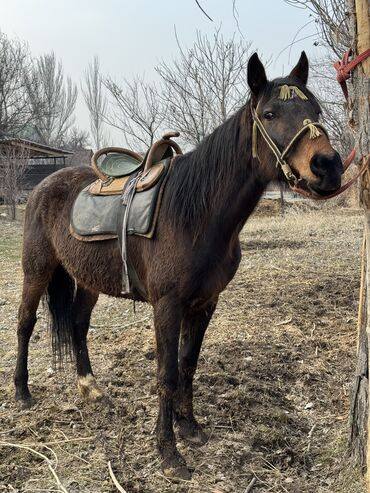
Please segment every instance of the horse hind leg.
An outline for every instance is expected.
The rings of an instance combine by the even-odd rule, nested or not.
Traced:
[[[203,445],[207,440],[207,436],[204,432],[194,416],[193,407],[193,379],[196,371],[198,359],[205,332],[216,307],[216,303],[212,303],[203,310],[191,313],[187,313],[183,318],[180,344],[179,361],[179,383],[174,414],[178,432],[180,437],[194,444]]]
[[[46,289],[48,284],[48,277],[41,277],[25,275],[23,285],[22,298],[18,313],[18,326],[17,331],[18,347],[16,367],[14,377],[16,392],[15,396],[21,407],[28,408],[32,405],[32,400],[28,385],[28,356],[29,344],[32,333],[37,320],[36,313],[40,300]]]
[[[76,359],[77,377],[77,382],[78,390],[84,398],[92,402],[101,401],[105,397],[103,392],[98,386],[91,367],[87,344],[87,335],[92,311],[98,299],[98,293],[90,291],[78,286],[76,292],[73,307],[73,341],[72,339],[74,354]]]

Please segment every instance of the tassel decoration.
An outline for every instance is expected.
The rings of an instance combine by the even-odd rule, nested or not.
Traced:
[[[310,139],[312,140],[316,138],[320,137],[321,133],[317,127],[315,125],[310,119],[305,119],[303,122],[303,126],[308,128],[310,132]]]
[[[279,99],[285,101],[289,99],[293,99],[295,95],[296,96],[303,100],[308,100],[308,98],[297,86],[293,86],[284,85],[280,86],[280,90]]]

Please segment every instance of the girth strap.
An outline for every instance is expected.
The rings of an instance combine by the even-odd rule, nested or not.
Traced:
[[[127,247],[127,226],[129,214],[132,202],[135,192],[137,183],[141,176],[141,173],[139,173],[131,179],[124,190],[122,196],[122,203],[125,207],[124,215],[122,224],[121,251],[123,265],[122,274],[122,294],[128,294],[131,292],[130,279],[128,270]]]

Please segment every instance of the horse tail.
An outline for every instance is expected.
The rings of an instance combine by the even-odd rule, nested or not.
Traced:
[[[46,294],[46,301],[48,306],[50,317],[50,327],[52,342],[52,346],[54,362],[59,362],[59,366],[63,366],[63,362],[65,358],[72,359],[73,329],[73,304],[75,293],[75,283],[73,279],[61,265],[58,265],[53,274],[49,283]]]

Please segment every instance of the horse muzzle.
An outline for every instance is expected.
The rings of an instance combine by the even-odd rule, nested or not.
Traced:
[[[341,187],[341,179],[343,172],[343,164],[340,155],[336,152],[332,155],[315,154],[311,159],[310,164],[310,168],[312,172],[317,178],[316,182],[309,183],[310,188],[316,193],[320,195],[327,195],[335,192]]]

